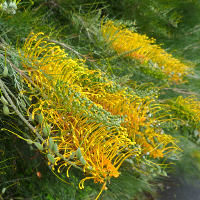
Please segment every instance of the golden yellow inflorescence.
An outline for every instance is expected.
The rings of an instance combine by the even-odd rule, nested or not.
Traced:
[[[139,61],[143,64],[147,64],[150,61],[156,64],[154,65],[159,68],[161,72],[168,76],[168,80],[170,80],[176,83],[180,83],[183,82],[183,78],[191,71],[191,67],[181,62],[170,54],[163,50],[160,45],[157,45],[155,39],[149,38],[145,35],[140,34],[135,32],[133,32],[122,26],[118,26],[114,25],[114,22],[109,20],[104,23],[101,27],[103,36],[105,39],[112,47],[118,54],[126,53],[126,56],[130,57]]]
[[[180,119],[186,121],[186,123],[189,123],[194,126],[199,127],[200,117],[200,102],[196,96],[190,96],[186,97],[178,96],[176,100],[172,101],[173,100],[168,101],[166,105],[167,109],[172,111],[173,112],[172,114],[178,119]]]
[[[161,118],[156,117],[156,113],[160,111],[160,106],[155,104],[151,98],[141,98],[128,92],[127,88],[118,88],[116,83],[109,80],[102,72],[85,68],[83,60],[75,60],[71,58],[58,46],[53,43],[46,42],[48,38],[41,33],[35,34],[31,33],[20,53],[23,60],[23,66],[29,73],[30,78],[25,79],[33,95],[29,97],[34,99],[34,103],[30,107],[28,113],[31,113],[33,117],[41,115],[42,117],[36,128],[44,139],[43,144],[45,153],[49,155],[49,159],[52,166],[58,165],[58,173],[67,167],[67,176],[70,167],[72,166],[81,168],[87,175],[80,183],[80,188],[84,187],[83,182],[88,179],[94,179],[94,182],[104,183],[104,188],[107,181],[112,177],[117,177],[120,175],[119,168],[127,157],[140,162],[144,156],[155,159],[164,157],[175,153],[178,149],[173,138],[165,133],[160,126],[163,122]],[[55,144],[52,151],[52,143]]]

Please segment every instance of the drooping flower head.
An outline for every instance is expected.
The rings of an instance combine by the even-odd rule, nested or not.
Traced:
[[[162,49],[160,45],[157,45],[155,39],[149,38],[145,35],[140,34],[135,32],[133,32],[122,26],[115,25],[113,21],[109,20],[104,23],[101,28],[103,36],[105,39],[118,54],[126,53],[126,57],[127,56],[136,60],[147,66],[148,62],[154,62],[153,68],[157,68],[164,74],[169,78],[167,79],[176,83],[180,83],[183,82],[183,78],[191,71],[191,66],[188,66],[172,56],[172,54],[168,53]]]

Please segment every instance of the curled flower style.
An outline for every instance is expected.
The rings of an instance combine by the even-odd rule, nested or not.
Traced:
[[[162,133],[163,130],[157,125],[163,121],[157,117],[153,117],[160,111],[159,105],[156,105],[151,98],[141,98],[128,90],[119,86],[114,82],[108,79],[102,72],[95,70],[90,70],[84,65],[84,61],[79,59],[77,60],[71,58],[58,46],[47,41],[48,38],[41,33],[35,34],[31,33],[27,39],[20,53],[23,65],[30,77],[23,77],[31,91],[30,99],[32,103],[28,110],[28,116],[31,113],[33,119],[37,120],[36,128],[41,136],[44,139],[41,150],[46,154],[50,165],[55,168],[60,172],[65,168],[68,177],[70,167],[75,167],[82,170],[86,176],[79,184],[80,188],[84,188],[84,180],[93,179],[95,183],[102,183],[104,188],[108,180],[113,177],[117,178],[120,174],[119,168],[127,158],[132,159],[137,161],[141,161],[142,156],[148,154],[150,158],[162,158],[171,153],[175,153],[178,149],[173,138],[166,134]]]

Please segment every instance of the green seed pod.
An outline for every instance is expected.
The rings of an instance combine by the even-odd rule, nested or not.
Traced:
[[[33,145],[33,141],[31,140],[27,140],[27,144],[31,145],[32,143]]]
[[[6,192],[6,188],[3,188],[2,190],[2,194],[4,194]]]
[[[42,151],[43,149],[43,147],[40,143],[36,142],[34,144],[38,149],[38,150]]]
[[[74,158],[74,157],[76,154],[76,152],[72,152],[69,158],[69,160],[75,159]]]
[[[43,132],[44,136],[47,136],[45,137],[49,136],[51,128],[50,125],[49,126],[46,122],[43,128]]]
[[[37,120],[39,124],[42,124],[43,120],[43,115],[40,113],[41,114],[37,115]]]
[[[47,157],[49,161],[53,164],[55,163],[55,160],[53,155],[49,154],[47,154]]]
[[[166,171],[163,170],[162,173],[162,175],[167,177],[168,176],[166,172]]]
[[[8,105],[8,103],[4,96],[2,94],[1,98],[1,102],[5,105]]]
[[[3,108],[3,114],[7,116],[11,113],[10,112],[8,106],[4,105]]]
[[[52,138],[50,136],[49,141],[49,147],[52,152],[54,152],[54,142]]]
[[[8,75],[8,69],[5,65],[4,70],[2,76],[5,77],[9,76]]]
[[[81,155],[80,160],[83,165],[86,165],[86,162],[83,156],[82,157]]]
[[[82,156],[81,149],[79,147],[76,152],[76,155],[79,160]]]
[[[29,147],[32,152],[34,150],[32,145],[29,146]]]
[[[59,153],[58,145],[55,143],[54,144],[54,153]]]

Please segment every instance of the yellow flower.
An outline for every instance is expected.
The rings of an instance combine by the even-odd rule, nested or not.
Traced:
[[[159,46],[161,45],[157,45],[155,39],[148,38],[146,35],[142,35],[131,31],[121,26],[115,26],[113,21],[109,21],[104,22],[106,23],[101,26],[103,36],[106,40],[118,54],[126,53],[126,56],[133,58],[139,61],[143,64],[147,64],[151,60],[156,66],[154,67],[159,67],[162,73],[167,75],[168,79],[176,83],[183,82],[183,77],[187,75],[191,71],[191,67],[181,62],[168,53]]]
[[[159,148],[161,152],[175,152],[177,149],[173,138],[165,134],[161,135],[157,133],[150,125],[159,123],[159,119],[149,117],[148,112],[154,114],[160,110],[159,106],[153,104],[153,100],[149,98],[141,98],[128,92],[127,88],[117,89],[116,84],[105,77],[102,72],[88,69],[81,60],[74,60],[67,55],[60,47],[46,41],[46,37],[42,37],[43,33],[35,34],[32,33],[28,38],[20,54],[23,59],[23,66],[29,73],[30,78],[24,77],[36,102],[30,106],[29,111],[33,116],[42,114],[43,118],[42,122],[38,124],[36,128],[44,139],[44,143],[49,148],[49,136],[57,145],[59,154],[50,149],[51,153],[55,156],[55,163],[58,167],[59,173],[63,168],[67,168],[67,177],[69,174],[69,170],[71,166],[77,167],[85,172],[87,177],[80,182],[80,188],[84,187],[84,180],[92,179],[96,182],[104,183],[112,177],[118,177],[120,174],[119,169],[125,159],[134,156],[141,155],[148,151],[152,157],[158,158],[164,156],[156,150]],[[48,124],[51,128],[50,133],[47,137],[43,128]],[[165,147],[171,143],[169,150]],[[144,126],[145,132],[139,129]],[[136,144],[142,147],[136,149]],[[45,153],[50,152],[47,148]],[[148,144],[147,139],[152,143]],[[155,141],[154,135],[158,141]],[[162,149],[160,144],[163,144]]]
[[[163,105],[169,110],[171,110],[173,115],[179,119],[184,120],[186,124],[187,123],[190,123],[198,127],[199,126],[200,118],[200,102],[196,96],[192,96],[184,97],[180,96],[175,100],[168,100],[166,105]]]

